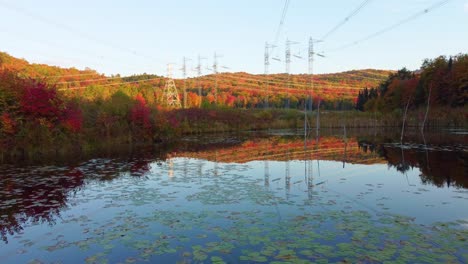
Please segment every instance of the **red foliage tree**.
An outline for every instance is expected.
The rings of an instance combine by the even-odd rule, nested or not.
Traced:
[[[233,107],[235,102],[237,98],[236,97],[232,95],[228,95],[226,99],[226,100],[225,104],[229,107]]]
[[[146,130],[151,129],[150,113],[150,109],[147,105],[145,100],[141,94],[138,94],[135,99],[136,102],[134,106],[132,107],[131,112],[131,121],[135,126]]]
[[[63,103],[61,99],[57,96],[57,92],[54,88],[49,88],[47,84],[42,82],[35,81],[31,81],[24,89],[20,104],[21,106],[21,111],[28,117],[33,118],[45,118],[51,121],[57,120],[60,115],[61,111],[63,107]]]
[[[77,104],[69,103],[65,108],[63,112],[62,119],[62,124],[69,130],[74,133],[76,133],[80,132],[82,128],[83,120],[82,112],[78,105]]]

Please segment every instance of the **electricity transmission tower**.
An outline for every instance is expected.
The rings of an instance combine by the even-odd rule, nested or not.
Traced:
[[[199,101],[200,99],[199,107],[201,107],[202,99],[202,92],[201,81],[200,81],[202,74],[202,68],[201,61],[207,58],[201,57],[199,54],[198,56],[198,64],[196,70],[197,70],[198,80],[198,91]]]
[[[275,47],[277,47],[275,45],[271,45],[266,42],[265,45],[264,64],[265,68],[264,72],[265,76],[265,108],[269,108],[269,78],[268,73],[269,75],[270,56],[270,50]]]
[[[311,36],[309,39],[308,62],[308,72],[310,76],[310,84],[311,88],[309,94],[309,100],[313,99],[312,98],[313,86],[313,63],[314,59],[313,57],[314,53],[313,40]],[[312,109],[312,104],[310,100],[310,109]]]
[[[222,55],[218,55],[215,51],[213,59],[214,58],[212,67],[211,69],[207,67],[208,70],[212,70],[214,74],[214,82],[215,80],[214,87],[214,99],[215,105],[217,104],[218,90],[218,81],[217,77],[218,73],[218,58],[224,57]],[[222,68],[229,69],[228,67],[222,66]]]
[[[172,77],[172,64],[168,64],[167,71],[167,80],[165,85],[163,98],[167,99],[166,100],[166,106],[169,108],[181,108],[181,104],[178,92],[173,78]]]
[[[218,95],[218,82],[217,78],[218,70],[218,58],[219,58],[223,57],[221,55],[217,55],[216,52],[214,54],[213,71],[215,79],[214,94],[214,99],[215,105],[217,105]]]
[[[291,54],[291,45],[295,44],[299,44],[299,43],[294,41],[290,41],[289,39],[286,40],[285,59],[285,65],[287,77],[287,97],[286,108],[290,108],[290,104],[289,91],[291,85],[290,80],[290,72]]]
[[[187,108],[187,79],[186,81],[187,75],[187,69],[186,65],[187,61],[188,61],[192,60],[185,57],[183,57],[183,62],[181,70],[183,75],[184,84],[183,85],[183,107],[184,109]]]
[[[264,71],[266,80],[265,87],[265,108],[268,108],[268,82],[269,64],[270,66],[269,57],[269,46],[267,41],[265,44],[265,46],[264,63],[265,69]]]
[[[310,108],[312,111],[312,95],[314,87],[313,76],[313,68],[314,56],[316,55],[321,57],[325,57],[325,56],[319,53],[314,52],[314,43],[322,42],[322,40],[317,40],[310,37],[309,40],[308,60],[309,66],[308,64],[309,68],[308,70],[310,75],[310,87],[309,98]],[[320,109],[320,98],[318,98],[317,109],[316,128],[316,132],[318,135],[318,131],[320,126],[320,117],[319,113]],[[305,115],[306,116],[307,109],[305,105],[304,107]]]

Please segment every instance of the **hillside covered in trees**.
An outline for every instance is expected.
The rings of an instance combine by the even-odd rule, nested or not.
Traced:
[[[404,68],[390,75],[386,80],[370,89],[365,89],[359,93],[356,105],[357,109],[363,111],[370,111],[387,112],[398,111],[401,109],[416,109],[421,107],[425,108],[429,104],[430,107],[438,107],[457,108],[464,107],[468,99],[468,54],[461,54],[448,58],[443,56],[433,59],[428,59],[424,61],[419,71],[412,72]]]
[[[185,80],[179,79],[174,80],[179,91],[181,100],[187,108],[201,106],[206,108],[212,105],[241,108],[262,108],[268,106],[282,108],[288,104],[292,108],[302,109],[309,95],[313,98],[315,105],[320,99],[322,107],[329,109],[352,109],[359,91],[364,87],[373,87],[387,78],[391,71],[369,69],[330,74],[314,75],[313,80],[311,75],[306,74],[292,75],[281,74],[263,75],[256,75],[245,73],[225,73],[213,74],[190,78]],[[77,97],[93,100],[97,99],[106,100],[116,92],[120,90],[134,98],[136,93],[140,93],[148,103],[153,103],[164,106],[163,90],[166,82],[166,77],[149,74],[144,74],[124,77],[118,76],[105,76],[89,69],[84,70],[68,69],[39,64],[30,64],[24,60],[15,58],[5,53],[0,53],[0,70],[14,73],[21,78],[29,78],[42,81],[55,88],[68,97]],[[312,102],[308,101],[308,106]]]
[[[184,109],[170,109],[166,107],[163,93],[167,78],[160,76],[145,74],[125,77],[119,76],[106,76],[90,69],[80,70],[72,68],[68,69],[40,64],[31,64],[24,60],[15,58],[5,53],[0,53],[0,144],[4,150],[8,149],[12,153],[34,153],[45,147],[57,152],[63,151],[68,148],[89,149],[104,142],[111,144],[164,141],[169,138],[174,138],[183,133],[192,133],[254,129],[262,129],[268,127],[293,127],[297,125],[298,113],[286,110],[263,111],[268,99],[270,108],[283,108],[288,97],[291,108],[302,108],[310,92],[310,75],[293,75],[289,77],[283,74],[265,76],[242,73],[223,73],[184,80],[175,80]],[[377,84],[387,76],[387,71],[365,70],[343,73],[314,76],[314,89],[312,94],[315,101],[321,99],[323,107],[342,107],[346,104],[351,109],[360,86],[369,86]],[[268,81],[268,87],[264,84]]]
[[[420,74],[402,70],[397,72],[377,70],[363,70],[321,75],[289,75],[284,74],[256,75],[245,73],[222,73],[175,81],[183,109],[172,109],[166,106],[164,94],[165,77],[148,74],[129,76],[106,76],[90,69],[80,70],[72,68],[68,69],[40,64],[31,64],[24,60],[15,58],[5,53],[0,53],[0,146],[11,153],[35,153],[45,147],[57,152],[73,149],[84,150],[91,149],[100,144],[131,144],[137,142],[158,142],[177,137],[184,133],[221,132],[254,129],[297,127],[303,120],[303,114],[294,110],[307,108],[330,110],[351,110],[356,106],[359,110],[378,111],[379,115],[364,115],[362,120],[329,114],[322,119],[322,124],[327,124],[331,127],[338,126],[345,122],[352,126],[359,126],[373,124],[397,125],[401,117],[397,114],[385,120],[385,113],[394,112],[409,102],[412,108],[420,106],[430,97],[431,104],[445,105],[459,108],[464,105],[467,97],[467,55],[460,55],[449,60],[442,58],[425,61]],[[315,120],[310,120],[310,124],[315,124]],[[291,110],[285,109],[288,104]]]

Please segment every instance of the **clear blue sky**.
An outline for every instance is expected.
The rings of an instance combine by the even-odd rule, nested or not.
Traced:
[[[229,67],[231,71],[244,71],[254,73],[264,73],[263,58],[265,41],[273,42],[278,27],[285,0],[137,0],[133,1],[121,0],[0,0],[0,50],[36,63],[42,63],[82,69],[88,67],[107,74],[120,74],[148,73],[165,74],[166,63],[177,63],[176,69],[180,68],[183,55],[191,59],[189,67],[194,67],[197,54],[208,58],[203,64],[212,64],[214,51],[224,56],[218,60],[220,64]],[[316,45],[317,51],[324,51],[328,58],[317,58],[314,67],[314,73],[324,73],[366,68],[397,69],[405,66],[412,70],[418,68],[424,58],[468,52],[468,0],[451,0],[445,5],[391,31],[348,48],[333,52],[329,50],[355,41],[395,23],[434,4],[440,0],[373,0],[324,42]],[[325,1],[291,0],[279,41],[279,46],[272,54],[284,60],[284,43],[287,38],[301,43],[292,46],[292,53],[307,57],[307,44],[309,37],[320,38],[363,2],[362,0],[331,0]],[[293,73],[307,73],[307,61],[294,58],[290,68]],[[270,73],[285,72],[285,64],[271,60]],[[178,70],[174,76],[181,76]]]

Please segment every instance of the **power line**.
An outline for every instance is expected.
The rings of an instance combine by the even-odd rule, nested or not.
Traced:
[[[288,88],[275,87],[271,87],[271,90],[273,90],[279,94],[280,93],[288,94],[288,92],[295,91],[300,94],[306,96],[308,91],[301,89],[290,88],[288,91]],[[357,96],[354,92],[354,94],[350,93],[340,92],[335,94],[341,96],[341,99],[353,99]],[[247,86],[248,87],[236,88],[234,89],[241,91],[245,91],[262,92],[262,89],[260,88],[249,87]],[[207,79],[213,81],[214,81],[214,79],[206,78]],[[334,88],[327,88],[327,90],[331,90]]]
[[[329,90],[337,92],[340,94],[356,94],[355,90],[362,90],[362,88],[354,88],[338,87],[334,86],[336,87],[322,87],[321,90]],[[271,89],[276,90],[282,90],[286,93],[288,90],[289,89],[285,87],[286,83],[284,82],[270,81],[274,84],[278,84],[284,86],[284,87],[274,87],[276,86],[271,87]],[[232,77],[222,76],[224,77],[228,77],[224,79],[238,80],[255,81],[260,81],[260,79],[253,79],[238,77]],[[256,88],[252,88],[246,89],[248,87],[241,87],[237,88],[230,88],[236,90],[254,90],[260,92],[264,90],[260,87]],[[199,79],[211,80],[209,81],[216,81],[214,80],[216,79],[211,76],[204,76]],[[305,89],[291,88],[289,90],[292,91],[307,92]],[[303,87],[307,89],[308,85],[299,85],[297,84],[293,86],[296,87]],[[250,85],[247,82],[246,86]]]
[[[58,82],[55,84],[73,84],[81,82],[91,82],[104,81],[118,79],[123,79],[127,77],[106,77],[104,78],[97,78],[77,80],[69,81]],[[261,76],[256,76],[244,77],[236,76],[224,75],[219,78],[223,78],[235,80],[244,80],[249,81],[264,82],[265,78]],[[332,83],[327,83],[323,81],[317,82],[322,86],[326,86],[335,88],[340,89],[347,89],[360,90],[363,88],[359,85],[357,86],[349,84],[344,86],[347,88],[343,88],[343,86]],[[270,80],[269,82],[273,84],[278,84],[287,86],[289,82],[287,76],[285,80],[277,79]],[[362,78],[364,82],[371,80],[381,81],[381,79],[370,77],[363,76],[355,74],[348,74],[350,75]],[[80,76],[82,74],[73,74],[69,75],[63,75],[49,76],[52,77]],[[304,87],[304,88],[308,87],[306,83],[300,84],[296,83],[292,85],[295,87]],[[149,80],[160,79],[164,77],[157,77],[148,79]],[[93,74],[84,74],[81,76],[91,75],[95,75]],[[126,81],[124,83],[130,83],[133,81]]]
[[[320,90],[331,90],[337,92],[336,94],[342,96],[341,99],[350,99],[355,98],[355,93],[349,89],[343,88],[339,91],[335,88],[328,87],[324,87]],[[158,77],[159,78],[154,78],[136,81],[121,82],[102,85],[100,85],[96,88],[98,88],[113,86],[126,84],[130,84],[146,82],[155,80],[159,80],[162,78]],[[307,91],[302,89],[293,88],[287,89],[288,88],[274,87],[274,86],[270,89],[279,92],[287,93],[291,91],[302,92],[307,93]],[[251,91],[260,92],[263,90],[260,88],[243,87],[241,88],[233,88],[236,90]],[[92,86],[82,86],[84,87],[61,88],[57,90],[64,91],[69,91],[74,90],[85,89]],[[213,81],[215,80],[206,76],[202,79],[207,79]]]
[[[321,39],[323,41],[327,38],[332,34],[337,31],[340,27],[347,23],[350,19],[359,13],[365,6],[369,4],[372,0],[365,0],[355,9],[347,16],[344,19],[331,29],[325,34],[323,36]]]
[[[27,10],[23,8],[13,5],[10,3],[5,3],[4,1],[0,1],[0,5],[6,8],[22,14],[25,16],[29,17],[42,22],[48,24],[52,25],[56,27],[92,41],[108,46],[121,51],[126,52],[132,55],[148,59],[152,61],[157,60],[151,56],[144,54],[138,53],[134,50],[121,46],[115,44],[111,42],[97,38],[87,33],[69,26],[49,19],[40,15],[34,14]]]
[[[322,85],[320,89],[325,90],[344,90],[352,92],[353,91],[359,91],[363,89],[364,88],[358,87],[347,87],[343,86],[333,85],[325,84],[327,85]],[[310,85],[304,84],[295,84],[289,89],[293,90],[295,89],[298,90],[297,88],[305,88],[300,90],[308,90],[310,87]],[[286,90],[287,84],[286,82],[274,81],[273,80],[269,83],[285,87]],[[239,78],[232,79],[232,80],[236,80],[259,81],[254,79]],[[272,89],[278,87],[273,86]]]
[[[284,87],[278,87],[272,86],[271,89],[281,89],[287,92],[288,89],[292,91],[296,91],[307,92],[307,90],[310,86],[305,84],[305,85],[296,84],[291,88],[286,88],[287,84],[286,82],[271,81],[269,82],[273,84],[277,84],[283,86]],[[360,91],[364,88],[345,87],[341,87],[333,86],[335,87],[330,87],[330,85],[326,85],[329,87],[324,87],[322,86],[320,90],[328,90],[337,91],[341,90],[342,93],[346,91],[348,93],[357,93],[352,90],[356,90]],[[239,80],[256,81],[260,81],[260,79],[253,79],[243,78],[231,77],[232,80]],[[201,78],[212,80],[215,80],[207,76]],[[295,87],[302,87],[305,89],[299,89]],[[244,89],[242,88],[233,88],[236,89]],[[263,91],[259,88],[258,89],[259,91]]]
[[[329,83],[323,84],[322,82],[320,90],[346,91],[351,93],[356,90],[361,90],[364,89],[360,86],[353,86],[349,85],[343,86],[335,84]],[[160,80],[164,77],[156,77],[143,80],[133,81],[125,81],[107,84],[92,84],[85,86],[62,88],[58,90],[64,90],[71,89],[69,90],[78,89],[83,89],[88,87],[92,85],[96,85],[100,87],[110,86],[122,84],[133,83],[137,83],[155,80]],[[264,82],[264,78],[260,77],[251,76],[250,78],[244,77],[224,75],[220,77],[222,82],[222,79],[239,80],[260,82]],[[93,79],[81,80],[66,82],[60,82],[55,84],[72,84],[78,82],[83,82],[102,81],[114,79],[122,79],[126,77],[114,77],[116,78],[98,79]],[[286,80],[284,81],[278,80],[270,80],[269,83],[279,85],[286,86],[290,83]],[[307,89],[309,86],[306,84],[299,84],[295,83],[297,84],[292,84],[293,87],[300,87]],[[300,90],[300,89],[291,88],[290,90],[293,91]],[[199,80],[205,78],[210,78],[208,77],[197,78],[199,82]],[[271,89],[278,89],[278,87],[274,87]],[[285,90],[288,88],[280,88]],[[214,78],[209,80],[215,80]]]
[[[280,22],[276,31],[275,37],[274,39],[273,46],[276,46],[278,43],[279,37],[282,29],[284,25],[284,23],[288,9],[290,1],[291,0],[285,0],[285,3],[283,7],[282,14],[280,20]]]
[[[265,80],[261,77],[253,77],[255,76],[248,77],[228,76],[224,75],[220,77],[223,78],[236,80],[237,79],[251,81],[263,82]],[[272,83],[281,84],[287,86],[288,82],[287,80],[285,81],[271,80],[268,82]],[[311,86],[306,83],[302,84],[296,84],[298,83],[292,85],[295,87],[300,87],[311,88],[309,87]],[[349,88],[346,89],[362,90],[361,86],[356,86],[349,85],[345,86]],[[326,84],[320,83],[321,85],[325,85],[334,87],[334,88],[338,87],[342,87],[340,85],[327,83]]]
[[[100,85],[97,87],[105,87],[109,86],[125,84],[132,83],[137,83],[150,81],[155,80],[159,80],[162,78],[160,77],[156,78],[152,78],[143,80],[133,81],[127,81],[114,83],[101,85],[97,84],[95,85]],[[91,86],[92,85],[89,85],[85,86],[76,87],[64,88],[60,88],[56,90],[72,90],[85,89]]]
[[[438,2],[423,10],[418,12],[383,29],[373,33],[367,36],[347,44],[337,48],[330,50],[330,52],[333,52],[348,48],[349,47],[360,44],[360,43],[376,37],[394,29],[417,18],[430,12],[448,3],[451,0],[444,0]]]
[[[75,74],[63,75],[59,75],[51,76],[43,75],[43,77],[52,78],[56,78],[71,77],[88,76],[93,76],[97,75],[102,76],[102,74],[96,73],[85,73],[81,74]],[[105,77],[104,75],[103,77]]]
[[[117,79],[121,79],[124,77],[105,77],[107,78],[97,79],[92,79],[82,80],[66,81],[54,83],[57,84],[72,84],[78,82],[93,82],[104,81]]]
[[[119,79],[131,78],[133,76],[126,76],[124,77],[107,77],[99,79],[85,79],[69,81],[66,81],[54,83],[55,84],[59,85],[64,84],[75,84],[81,82],[92,82],[105,81]],[[161,76],[159,77],[155,77],[158,78],[163,79],[163,77]],[[94,85],[98,85],[100,84],[96,84]],[[131,82],[133,81],[128,81]],[[157,76],[156,74],[155,76]],[[61,77],[60,75],[59,77]],[[92,85],[91,83],[90,85]]]
[[[67,46],[67,48],[72,49],[76,52],[77,51],[81,54],[79,58],[77,57],[67,57],[60,56],[63,58],[67,59],[71,61],[77,62],[81,61],[82,57],[85,56],[94,60],[99,59],[93,62],[96,64],[101,64],[103,60],[115,62],[118,61],[124,64],[126,68],[134,70],[139,70],[139,68],[133,66],[128,64],[128,60],[123,60],[116,57],[112,57],[96,56],[96,52],[91,51],[73,46]],[[52,47],[62,48],[64,46],[52,41],[32,39],[26,37],[21,34],[15,31],[11,31],[4,27],[0,27],[0,30],[5,32],[9,37],[14,35],[17,38],[25,40],[39,44],[45,46],[49,49]],[[41,54],[45,57],[49,58],[50,55],[40,52],[39,49],[29,49],[36,54]],[[104,75],[96,72],[95,74],[74,74],[74,76],[87,75]],[[63,75],[57,76],[49,76],[44,73],[37,77],[61,77]],[[67,67],[57,66],[64,70],[67,70]],[[149,65],[145,65],[143,66],[153,67]],[[3,4],[0,0],[0,6]],[[74,65],[70,67],[75,67]],[[67,77],[70,75],[65,76]]]

